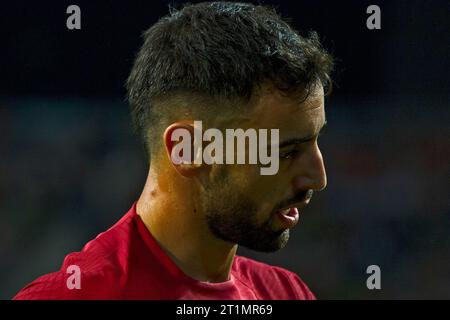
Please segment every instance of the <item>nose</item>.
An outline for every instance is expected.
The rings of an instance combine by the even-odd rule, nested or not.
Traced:
[[[316,140],[309,149],[300,155],[296,160],[294,167],[295,172],[293,180],[293,186],[296,192],[300,192],[311,189],[311,190],[318,191],[325,189],[327,182],[327,178],[323,158]]]

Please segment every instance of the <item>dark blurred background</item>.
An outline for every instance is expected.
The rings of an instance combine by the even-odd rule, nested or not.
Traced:
[[[326,104],[328,128],[321,141],[329,182],[326,190],[316,194],[286,248],[274,254],[257,254],[240,248],[240,253],[293,270],[303,278],[320,299],[362,299],[450,298],[450,254],[449,165],[450,161],[449,56],[449,7],[447,1],[261,1],[274,6],[302,32],[317,30],[325,46],[338,60],[334,92]],[[138,197],[145,181],[147,168],[143,154],[132,132],[125,96],[124,84],[141,41],[139,34],[168,12],[168,5],[179,7],[183,1],[127,1],[120,4],[112,1],[30,2],[18,0],[0,5],[0,298],[9,299],[22,287],[39,276],[57,270],[67,253],[80,250],[85,243],[117,221]],[[381,267],[381,290],[368,290],[366,268],[373,263]],[[71,3],[81,7],[81,30],[68,30],[66,9]],[[368,30],[366,9],[371,3],[381,7],[381,30]]]

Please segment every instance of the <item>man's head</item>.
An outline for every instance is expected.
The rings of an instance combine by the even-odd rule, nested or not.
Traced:
[[[332,59],[322,48],[315,33],[304,39],[271,9],[250,4],[214,2],[189,5],[163,18],[144,33],[144,43],[138,55],[127,83],[129,100],[134,123],[154,166],[161,168],[171,165],[172,171],[189,180],[193,190],[201,213],[210,230],[216,237],[257,250],[272,251],[285,246],[290,231],[278,211],[290,207],[303,207],[308,202],[313,190],[322,190],[327,183],[322,158],[317,145],[317,136],[325,123],[324,94],[332,67]],[[258,165],[228,165],[176,166],[168,162],[173,145],[167,137],[177,128],[191,126],[194,120],[202,120],[204,127],[221,129],[230,128],[279,129],[280,141],[280,165],[278,173],[272,176],[261,176]]]

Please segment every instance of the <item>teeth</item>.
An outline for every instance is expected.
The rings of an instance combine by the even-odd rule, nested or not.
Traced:
[[[283,214],[288,214],[290,212],[290,208],[286,209],[285,209],[280,212]]]

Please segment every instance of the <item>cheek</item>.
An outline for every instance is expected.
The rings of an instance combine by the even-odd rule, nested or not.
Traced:
[[[257,204],[258,210],[258,218],[259,222],[263,222],[267,220],[273,212],[274,207],[278,205],[282,200],[286,199],[286,190],[284,190],[284,186],[277,175],[273,176],[262,176],[258,175],[254,181],[254,184],[250,188],[249,194],[251,193],[253,201]]]
[[[234,194],[233,198],[237,199],[242,196],[254,203],[257,208],[256,216],[255,218],[260,222],[264,222],[271,214],[275,206],[277,205],[288,196],[286,188],[286,179],[284,179],[280,173],[272,176],[260,174],[259,166],[239,165],[233,165],[228,168],[229,177],[230,179],[225,187],[227,194]],[[225,190],[219,190],[219,192],[225,192]]]

